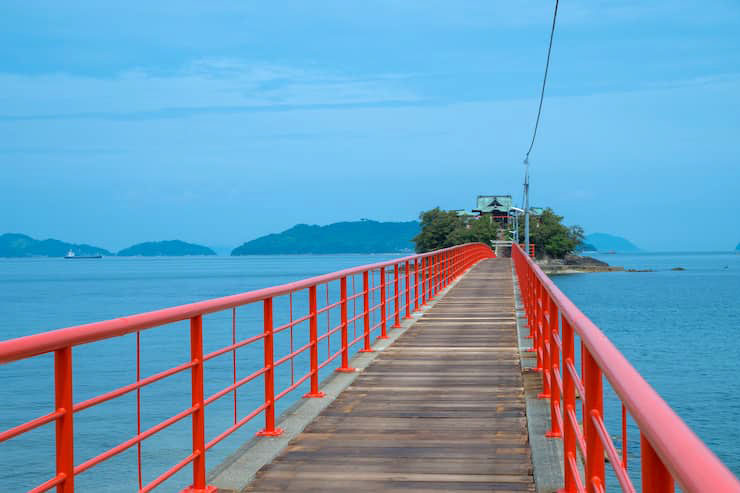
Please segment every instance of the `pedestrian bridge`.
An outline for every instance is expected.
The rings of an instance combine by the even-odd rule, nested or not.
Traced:
[[[132,448],[137,450],[137,490],[231,491],[533,491],[600,492],[609,490],[659,492],[675,491],[740,492],[740,483],[667,405],[597,327],[570,302],[520,247],[513,245],[511,258],[497,258],[485,244],[471,244],[341,271],[280,286],[197,303],[0,342],[0,363],[10,364],[48,353],[53,353],[54,407],[47,413],[0,431],[0,449],[40,426],[55,425],[56,473],[30,490],[73,492],[77,476]],[[135,414],[140,417],[142,388],[181,373],[190,374],[189,407],[145,430],[139,422],[133,437],[89,458],[75,453],[75,413],[130,394],[137,394]],[[129,384],[81,401],[75,398],[73,348],[136,332],[136,346],[131,352],[136,378]],[[178,366],[150,375],[141,375],[139,333],[183,321],[189,324],[181,339],[189,346],[190,358]],[[171,467],[152,479],[143,473],[142,442],[185,419],[192,429],[182,457],[172,457]],[[238,340],[234,327],[231,343],[208,352],[208,314],[227,313],[236,327],[237,310],[258,306],[262,318],[250,336]],[[258,434],[221,464],[207,463],[208,451],[236,431],[260,421]],[[210,393],[208,361],[233,363],[233,376],[229,384]],[[233,398],[233,420],[218,422],[209,416],[209,404]],[[259,406],[246,410],[237,407],[237,395],[259,382]],[[617,416],[605,417],[604,387],[610,385],[622,405]],[[262,361],[249,367],[239,355],[249,348],[259,350]],[[178,472],[190,470],[189,484],[173,484]],[[276,411],[282,399],[295,401],[281,415]],[[638,429],[637,436],[627,436],[628,429]]]

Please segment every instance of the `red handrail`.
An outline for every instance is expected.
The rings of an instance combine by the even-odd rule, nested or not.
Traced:
[[[56,425],[56,475],[31,490],[41,492],[56,487],[58,492],[69,493],[75,490],[75,476],[136,445],[139,491],[150,491],[192,462],[193,482],[186,492],[212,492],[216,489],[206,484],[205,454],[209,449],[263,412],[266,426],[257,435],[276,436],[283,431],[275,423],[275,403],[307,381],[310,385],[309,398],[324,397],[319,388],[319,371],[337,358],[341,363],[337,371],[354,371],[349,366],[349,349],[361,342],[365,351],[371,351],[371,336],[379,330],[381,338],[385,336],[388,322],[394,320],[391,329],[400,327],[401,310],[405,310],[405,319],[480,260],[496,256],[487,245],[474,243],[357,267],[278,286],[106,321],[65,328],[0,342],[0,365],[48,353],[54,352],[55,388],[55,408],[46,415],[34,418],[0,433],[0,444],[53,421]],[[73,399],[73,347],[120,336],[137,331],[135,382],[77,403]],[[135,391],[137,395],[137,435],[80,464],[74,465],[74,413]],[[140,331],[186,320],[190,321],[190,360],[156,374],[142,377],[140,363]],[[141,441],[189,416],[192,421],[192,452],[149,483],[142,484]],[[141,388],[187,370],[191,372],[191,406],[145,430],[141,430]],[[207,354],[203,354],[203,315],[231,309],[232,319],[232,344]],[[209,396],[204,395],[204,362],[228,353],[232,353],[233,379],[231,385]],[[211,402],[233,393],[233,424],[209,441],[205,439],[206,408]],[[244,340],[236,341],[235,325],[236,307],[262,302],[262,331]],[[239,419],[237,411],[236,391],[243,385],[259,377],[264,379],[264,402]],[[263,340],[264,365],[247,376],[237,379],[236,350]],[[290,302],[290,322],[275,328],[273,320],[273,298],[288,295]],[[275,358],[274,334],[290,329],[290,354]],[[288,361],[291,365],[290,385],[281,391],[275,388],[275,368]],[[293,294],[308,290],[309,310],[304,316],[293,318]],[[307,350],[310,356],[310,369],[301,378],[293,378],[293,358]],[[293,349],[293,328],[303,322],[309,323],[309,343],[297,349]],[[339,299],[330,304],[329,283],[339,281]],[[363,322],[363,332],[349,340],[348,326]],[[316,289],[326,285],[326,305],[318,307]],[[341,347],[332,354],[329,338],[339,331]],[[317,323],[319,315],[326,315],[327,329],[319,336]],[[333,308],[340,311],[339,324],[331,328],[330,313]],[[324,341],[328,344],[326,358],[321,361],[317,346]],[[360,274],[363,279],[361,291],[355,289],[355,278]],[[353,316],[349,316],[348,305],[352,300]],[[358,302],[363,311],[355,313]],[[380,277],[378,284],[374,285],[377,273]],[[371,320],[381,320],[371,327]],[[352,281],[350,291],[347,279]]]
[[[626,453],[626,410],[632,416],[640,431],[642,492],[674,492],[674,479],[684,491],[715,493],[740,492],[740,482],[651,387],[601,331],[570,301],[519,246],[514,246],[512,253],[537,363],[543,374],[543,397],[550,400],[551,428],[546,437],[563,437],[565,482],[563,492],[590,492],[604,491],[604,454],[608,456],[622,490],[630,492],[636,491],[627,472]],[[603,417],[602,375],[606,378],[623,404],[622,417],[622,453],[620,457],[606,429]],[[574,335],[580,336],[582,344],[582,375],[578,375],[575,365]],[[582,431],[577,419],[575,392],[577,387],[582,400]],[[585,459],[585,478],[581,478],[578,470],[576,447]]]

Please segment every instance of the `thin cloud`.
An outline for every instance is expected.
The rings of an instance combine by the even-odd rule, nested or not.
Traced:
[[[111,78],[98,78],[67,74],[47,74],[35,76],[11,74],[0,74],[0,86],[5,90],[0,102],[4,110],[0,120],[27,120],[73,118],[148,118],[178,116],[209,112],[216,113],[266,111],[284,111],[290,109],[350,107],[411,103],[420,101],[414,92],[403,86],[402,78],[395,74],[368,79],[317,70],[266,64],[252,64],[226,59],[194,61],[175,73],[159,74],[139,69],[128,71]]]

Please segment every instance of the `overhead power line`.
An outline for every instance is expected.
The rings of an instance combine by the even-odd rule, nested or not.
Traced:
[[[537,116],[530,144],[524,159],[525,174],[523,192],[523,207],[525,218],[524,232],[525,234],[525,251],[529,253],[530,243],[530,238],[529,221],[530,217],[529,202],[529,156],[533,148],[536,138],[542,111],[544,96],[548,75],[555,29],[556,23],[559,0],[555,0],[555,5],[549,42],[546,63],[542,85],[539,101]]]
[[[557,16],[558,8],[558,0],[556,0],[555,5],[550,36],[545,69],[540,95],[537,115],[532,137],[531,142],[525,156],[525,162],[526,162],[533,148],[536,139],[537,133],[542,111],[545,89],[547,81],[550,61]]]

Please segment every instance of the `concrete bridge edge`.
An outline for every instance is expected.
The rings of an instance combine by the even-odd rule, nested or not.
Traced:
[[[529,333],[525,311],[521,299],[517,277],[512,264],[512,270],[515,304],[515,314],[518,336],[519,352],[525,391],[527,422],[530,446],[532,457],[534,479],[537,493],[552,493],[562,489],[564,483],[563,456],[562,440],[557,438],[549,438],[545,437],[550,419],[549,401],[545,399],[539,399],[537,395],[541,386],[541,376],[532,369],[536,366],[536,358],[534,353],[526,351],[531,345],[530,340],[526,338]],[[537,385],[530,384],[536,379]]]
[[[412,319],[401,320],[401,329],[389,329],[388,333],[389,339],[378,339],[371,347],[376,351],[372,353],[357,353],[350,361],[350,366],[356,368],[356,373],[341,373],[335,372],[325,378],[320,385],[320,389],[326,394],[324,398],[314,399],[300,399],[281,414],[276,421],[284,431],[279,437],[255,437],[248,441],[221,463],[208,473],[207,483],[218,488],[219,493],[238,493],[244,490],[263,466],[272,462],[294,437],[298,435],[327,407],[335,400],[342,391],[352,384],[359,374],[385,349],[392,344],[409,328],[452,289],[468,272],[454,281],[418,312],[411,314]]]

